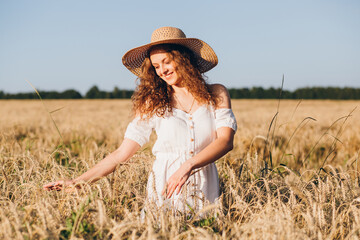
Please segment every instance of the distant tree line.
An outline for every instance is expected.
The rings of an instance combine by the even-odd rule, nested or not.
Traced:
[[[132,94],[133,94],[133,90],[128,90],[120,89],[116,87],[110,92],[98,90],[100,89],[96,86],[93,86],[88,90],[84,96],[77,91],[72,89],[61,92],[53,91],[38,91],[42,99],[127,99],[131,98]],[[11,94],[13,93],[5,93],[2,91],[0,91],[0,99],[39,99],[38,95],[34,92],[20,93]]]
[[[265,89],[261,87],[254,87],[252,88],[230,88],[229,91],[231,98],[236,99],[276,99],[280,98],[285,99],[354,99],[360,99],[360,88],[349,88],[327,87],[316,87],[300,88],[294,91],[282,90],[279,88],[271,88]],[[39,93],[43,99],[130,99],[133,93],[133,90],[126,90],[115,87],[112,91],[101,91],[97,86],[93,86],[87,91],[85,95],[81,95],[78,91],[72,89],[61,92],[53,91],[39,91]],[[0,99],[38,99],[36,92],[18,93],[13,94],[0,91]]]
[[[284,99],[340,99],[344,100],[349,99],[360,99],[360,88],[349,88],[327,87],[314,87],[300,88],[293,91],[283,90],[279,88],[276,89],[274,88],[265,89],[261,87],[254,87],[252,88],[243,88],[237,89],[233,88],[229,89],[230,96],[234,99],[278,99],[281,92],[281,98]]]

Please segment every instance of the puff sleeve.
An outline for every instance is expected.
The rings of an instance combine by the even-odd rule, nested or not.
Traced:
[[[237,123],[234,115],[231,109],[224,108],[220,108],[215,110],[215,121],[216,129],[223,127],[227,127],[232,128],[236,133],[237,127]]]
[[[153,120],[154,119],[144,120],[139,118],[141,117],[135,117],[134,120],[129,123],[125,132],[124,138],[130,139],[136,142],[141,146],[142,146],[149,141],[150,134],[152,133],[154,127]]]

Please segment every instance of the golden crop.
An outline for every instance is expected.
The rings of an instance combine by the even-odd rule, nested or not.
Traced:
[[[128,123],[131,119],[131,102],[127,100],[32,100],[20,101],[0,101],[0,239],[182,239],[337,239],[358,239],[360,235],[360,193],[359,182],[360,116],[359,101],[302,101],[282,100],[279,106],[276,100],[234,100],[232,104],[238,123],[234,150],[217,162],[222,193],[219,204],[206,208],[207,214],[200,216],[196,213],[191,215],[177,214],[161,211],[150,210],[143,222],[139,216],[145,202],[145,191],[147,178],[153,159],[151,148],[156,136],[127,163],[119,166],[114,173],[92,185],[84,185],[81,189],[68,193],[64,191],[45,192],[41,186],[50,181],[78,176],[119,146]]]

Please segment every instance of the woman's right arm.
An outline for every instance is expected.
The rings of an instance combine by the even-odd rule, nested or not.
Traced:
[[[74,179],[70,180],[63,180],[49,183],[43,186],[43,189],[48,191],[53,190],[60,190],[65,187],[70,185],[74,185],[81,182],[90,182],[88,183],[94,182],[103,177],[113,172],[118,164],[123,163],[129,159],[139,150],[140,146],[138,143],[132,140],[125,138],[119,148],[110,154],[97,164],[86,172],[80,176]]]

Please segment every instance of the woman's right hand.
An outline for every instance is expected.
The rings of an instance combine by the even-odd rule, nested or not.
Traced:
[[[75,188],[74,183],[76,183],[72,180],[59,180],[61,181],[57,181],[46,184],[43,187],[44,190],[49,191],[55,190],[58,191],[62,190],[68,187],[69,187],[71,188],[68,188],[73,190],[74,186]]]
[[[43,185],[43,189],[47,191],[51,191],[55,190],[57,191],[64,190],[67,192],[72,192],[81,187],[79,184],[84,183],[89,183],[94,182],[99,179],[111,173],[115,170],[117,165],[124,162],[134,155],[137,150],[140,149],[140,145],[135,141],[125,138],[120,147],[90,169],[89,170],[73,180],[62,180],[53,182]]]

